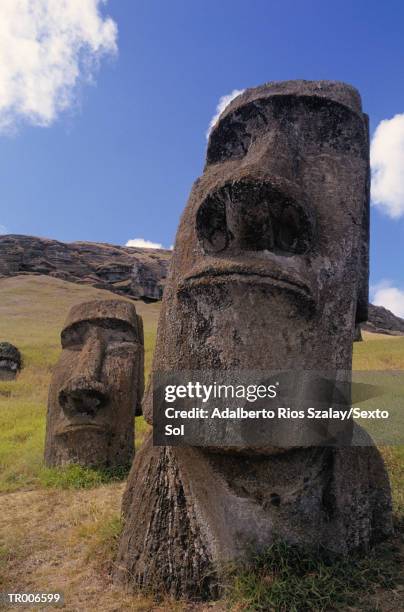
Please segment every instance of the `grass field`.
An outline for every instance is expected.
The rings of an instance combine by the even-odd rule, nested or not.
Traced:
[[[46,470],[42,463],[47,393],[52,370],[60,352],[60,331],[69,308],[74,304],[85,300],[116,297],[110,293],[85,285],[77,285],[51,278],[28,275],[0,280],[0,341],[7,340],[19,347],[23,355],[24,367],[16,381],[0,382],[0,578],[0,589],[64,590],[68,610],[93,610],[95,600],[98,610],[200,610],[205,607],[169,602],[154,604],[151,599],[125,594],[111,584],[108,571],[120,529],[119,506],[124,485],[93,471],[71,468],[64,470]],[[354,370],[404,370],[404,337],[390,337],[364,333],[364,341],[354,346]],[[283,609],[271,603],[275,586],[268,587],[268,569],[262,576],[255,566],[237,578],[227,601],[218,603],[208,609],[258,610]],[[404,447],[390,447],[382,449],[389,470],[393,491],[397,524],[404,521]],[[372,607],[360,609],[398,610],[403,591],[382,581],[379,574],[373,584]],[[145,324],[146,376],[150,367],[160,304],[145,304],[137,302],[136,307]],[[335,581],[330,571],[319,565],[311,574],[310,594],[321,588],[321,581],[328,574],[327,592]],[[136,445],[140,446],[147,427],[141,417],[136,421]],[[288,573],[277,578],[284,590],[292,586]],[[361,575],[365,575],[371,565],[375,567],[379,561],[371,558]],[[371,591],[371,578],[363,581],[362,589]],[[303,590],[303,581],[294,581],[294,589]],[[344,567],[345,574],[353,575],[352,571]],[[327,607],[295,609],[333,609]]]

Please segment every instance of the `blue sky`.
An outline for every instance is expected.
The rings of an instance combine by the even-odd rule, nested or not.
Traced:
[[[5,104],[0,72],[0,129],[2,112],[5,126],[0,133],[1,204],[0,223],[7,232],[50,237],[66,241],[85,240],[125,244],[128,240],[141,237],[168,246],[173,242],[178,221],[194,179],[201,173],[206,149],[206,131],[221,95],[267,81],[298,78],[345,80],[361,91],[365,111],[369,114],[372,134],[381,121],[404,113],[404,4],[400,1],[321,1],[219,0],[112,0],[99,6],[98,22],[88,20],[87,59],[98,56],[99,66],[92,69],[92,84],[83,83],[65,68],[52,79],[71,78],[63,89],[53,88],[53,108],[46,107],[47,87],[41,87],[41,98],[36,107],[20,101],[26,92]],[[379,153],[390,147],[386,158],[396,165],[378,190],[388,203],[372,209],[371,282],[381,291],[395,290],[396,311],[404,307],[404,122],[397,120],[380,134]],[[68,15],[76,24],[83,18],[83,6],[89,4],[89,14],[96,15],[97,0],[79,0],[80,11]],[[31,53],[27,52],[21,71],[31,70]],[[13,11],[12,0],[3,0],[0,11]],[[26,89],[31,97],[38,80],[32,79]],[[66,42],[75,46],[76,57],[80,57],[80,40]],[[13,75],[3,84],[5,91],[13,81]],[[396,164],[402,164],[402,182],[397,185],[400,167]],[[78,70],[85,71],[85,63],[79,61]],[[46,8],[49,0],[36,0]],[[396,218],[391,218],[394,198]],[[104,31],[95,28],[104,23]],[[55,32],[55,40],[64,33]],[[403,154],[397,161],[397,149]],[[72,8],[78,0],[70,0]]]

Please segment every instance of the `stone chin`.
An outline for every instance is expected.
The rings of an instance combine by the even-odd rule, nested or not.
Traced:
[[[56,432],[55,439],[58,440],[59,449],[55,451],[55,457],[59,465],[77,463],[84,466],[97,468],[106,464],[106,458],[111,439],[111,431],[103,426],[90,423],[85,424],[71,424]]]

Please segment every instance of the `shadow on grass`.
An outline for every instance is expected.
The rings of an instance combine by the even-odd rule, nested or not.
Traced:
[[[231,605],[243,604],[242,610],[256,611],[301,612],[308,611],[347,610],[349,606],[357,606],[381,589],[391,592],[399,581],[400,567],[402,561],[399,549],[394,542],[390,541],[376,547],[365,555],[353,554],[348,557],[339,557],[332,559],[321,551],[306,550],[283,543],[275,543],[260,554],[251,555],[250,559],[243,566],[232,570],[229,578],[227,598]],[[355,609],[375,610],[373,606],[364,607]]]
[[[42,486],[47,488],[70,489],[88,489],[115,482],[119,482],[125,480],[129,472],[130,466],[111,469],[96,469],[83,467],[79,465],[70,465],[65,467],[43,468],[39,475],[39,480]]]

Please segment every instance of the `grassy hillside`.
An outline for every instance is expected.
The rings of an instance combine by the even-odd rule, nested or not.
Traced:
[[[367,332],[362,332],[364,342],[354,343],[354,351],[353,370],[404,370],[404,336],[390,336],[382,334],[375,334]]]
[[[70,610],[92,610],[96,601],[98,610],[196,610],[208,608],[163,602],[159,607],[143,596],[130,596],[111,584],[108,572],[121,526],[119,512],[123,483],[107,482],[96,474],[81,470],[73,471],[45,470],[42,463],[47,395],[52,369],[60,352],[60,331],[69,308],[74,304],[85,300],[116,297],[108,292],[47,277],[28,276],[0,279],[0,341],[5,340],[17,345],[23,354],[24,366],[16,381],[0,382],[0,590],[63,590]],[[353,572],[350,567],[331,571],[320,564],[316,570],[310,570],[305,583],[296,578],[293,566],[285,562],[285,573],[269,578],[267,569],[255,569],[236,580],[232,597],[208,609],[260,610],[281,609],[268,607],[274,592],[281,597],[289,597],[292,585],[303,601],[320,601],[322,592],[327,591],[327,601],[333,601],[332,590],[335,586],[335,601],[347,601],[344,592],[349,576],[354,577],[353,594],[367,589],[369,568],[373,568],[374,584],[389,586],[382,576],[384,569],[374,569],[379,561],[369,558]],[[354,370],[404,370],[404,339],[364,333],[364,342],[354,345]],[[404,518],[404,447],[389,447],[382,450],[389,470],[393,491],[397,524]],[[142,315],[145,329],[146,375],[150,367],[160,305],[136,302],[137,312]],[[399,610],[400,592],[389,587],[376,593],[378,604],[369,609],[387,610],[383,602]],[[138,446],[147,427],[141,417],[136,424]],[[273,579],[276,587],[275,591],[270,585]],[[306,609],[331,609],[312,607]]]

